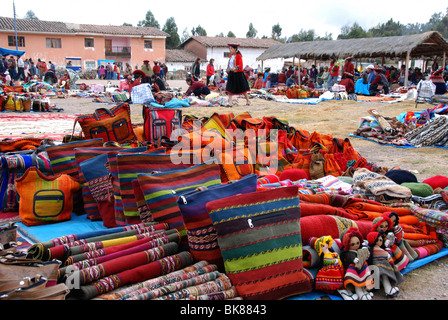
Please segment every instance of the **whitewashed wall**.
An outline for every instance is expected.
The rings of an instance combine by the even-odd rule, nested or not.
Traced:
[[[206,64],[202,63],[201,67],[205,69],[208,62],[212,58],[215,60],[214,65],[216,70],[221,69],[226,70],[229,58],[224,56],[224,53],[229,52],[229,48],[207,48],[207,62]],[[264,49],[241,48],[240,50],[243,57],[243,63],[244,67],[248,64],[251,68],[256,69],[262,65],[262,61],[257,61],[256,58],[262,54],[266,50]],[[267,60],[263,62],[263,68],[270,67],[273,72],[279,71],[283,68],[284,59],[273,59],[271,60]]]

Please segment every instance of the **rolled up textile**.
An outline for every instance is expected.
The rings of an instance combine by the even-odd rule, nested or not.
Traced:
[[[96,297],[95,300],[126,300],[133,296],[134,296],[153,290],[178,281],[186,280],[199,275],[215,271],[217,270],[217,266],[213,264],[209,264],[207,261],[203,260],[192,265],[177,271],[172,272],[162,276],[144,281],[136,284],[117,289],[111,292]]]
[[[133,236],[126,237],[114,239],[102,241],[90,243],[83,245],[78,246],[69,248],[69,251],[67,251],[67,257],[68,254],[73,255],[77,255],[82,253],[89,252],[114,246],[124,244],[130,243],[142,239],[147,238],[151,240],[165,236],[169,233],[176,233],[178,230],[162,230],[160,231],[150,232],[142,234],[138,234]],[[65,259],[63,259],[64,266],[66,264]]]
[[[66,261],[66,266],[59,268],[58,273],[58,279],[62,279],[65,275],[69,266],[71,267],[71,270],[81,270],[102,264],[102,263],[138,252],[152,249],[157,247],[162,246],[168,243],[174,243],[178,244],[179,241],[170,241],[173,240],[166,236],[162,236],[164,237],[154,239],[152,240],[148,238],[137,240],[127,244],[111,247],[112,248],[121,247],[125,248],[121,250],[107,254],[104,249],[100,249],[97,253],[92,254],[93,258],[85,259],[80,261],[67,264],[67,261],[72,261],[77,257],[71,256]],[[125,246],[129,246],[127,249]],[[175,239],[178,240],[179,238]]]
[[[66,261],[64,262],[64,266],[68,266],[77,263],[88,266],[89,262],[88,260],[116,253],[142,244],[143,243],[148,243],[148,245],[153,247],[162,245],[171,242],[179,243],[180,239],[180,234],[175,230],[169,230],[165,232],[162,231],[156,232],[153,236],[140,239],[123,244],[99,249],[85,252],[68,257]]]
[[[33,258],[45,261],[49,261],[55,259],[62,260],[67,254],[70,248],[90,243],[133,236],[144,233],[154,231],[161,230],[165,230],[169,229],[168,225],[159,223],[160,224],[151,224],[147,226],[140,228],[135,228],[124,231],[109,234],[105,234],[93,237],[80,239],[81,240],[71,241],[60,245],[47,247],[47,245],[54,242],[52,241],[44,243],[37,243],[31,246],[27,251],[27,258]]]
[[[133,284],[153,278],[181,269],[192,263],[193,259],[192,255],[187,250],[179,253],[135,268],[129,269],[119,273],[105,277],[88,285],[80,286],[80,289],[72,289],[68,297],[76,299],[87,300],[91,299],[97,296],[129,284]]]
[[[206,283],[206,282],[213,281],[219,278],[222,274],[218,271],[214,271],[212,272],[196,276],[189,279],[176,282],[142,293],[139,295],[135,295],[128,298],[127,300],[149,300],[164,296],[170,294],[172,294],[178,291],[182,290],[182,291],[186,290],[190,287]]]
[[[204,283],[193,286],[190,286],[180,290],[152,299],[153,300],[179,300],[187,297],[192,295],[196,296],[230,289],[232,286],[231,280],[229,278],[226,274],[220,274],[220,276],[214,280],[209,281]]]
[[[172,242],[167,244],[150,249],[134,253],[107,261],[103,263],[80,270],[74,271],[73,277],[79,277],[80,283],[82,285],[96,281],[101,278],[143,265],[177,253],[178,251],[178,244]]]
[[[187,296],[189,297],[184,298],[184,300],[230,300],[228,299],[237,300],[242,300],[242,298],[238,296],[238,293],[235,287],[231,287],[231,288],[227,290],[209,293],[196,296],[192,295]]]

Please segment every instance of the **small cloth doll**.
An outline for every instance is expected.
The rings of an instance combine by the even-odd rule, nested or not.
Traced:
[[[313,237],[310,240],[310,246],[315,249],[321,260],[318,267],[319,269],[315,278],[315,289],[323,291],[327,293],[334,293],[338,290],[343,288],[343,279],[344,273],[341,261],[338,253],[331,250],[333,243],[333,238],[330,236],[324,236],[319,238]]]
[[[403,276],[394,263],[389,252],[385,250],[384,245],[384,234],[381,230],[380,232],[371,232],[367,235],[367,239],[369,244],[370,254],[370,264],[376,267],[375,273],[378,272],[378,278],[383,287],[387,297],[396,297],[399,293],[399,288],[397,287],[403,280]]]
[[[383,232],[384,236],[384,248],[390,252],[395,265],[400,271],[404,269],[409,263],[409,259],[400,248],[396,245],[395,241],[396,241],[394,232],[390,231],[393,227],[393,223],[391,219],[385,215],[381,215],[383,216],[377,218],[373,220],[373,225],[371,231],[374,232]]]
[[[392,222],[393,227],[389,229],[388,232],[393,232],[393,233],[395,237],[395,243],[403,252],[408,258],[410,262],[411,262],[417,259],[418,257],[417,253],[415,251],[403,237],[404,237],[404,233],[403,229],[399,224],[399,217],[397,213],[392,211],[393,212],[384,212],[383,215],[390,218]]]
[[[357,228],[351,227],[343,233],[342,242],[341,260],[345,269],[344,282],[344,286],[345,290],[339,292],[345,300],[371,300],[373,296],[373,292],[369,292],[373,287],[373,283],[370,269],[367,262],[370,254],[369,248],[363,245],[363,236]]]

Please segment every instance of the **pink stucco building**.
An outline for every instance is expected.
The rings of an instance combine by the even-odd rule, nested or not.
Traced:
[[[30,19],[17,19],[17,34],[18,50],[26,51],[24,58],[32,58],[34,62],[40,59],[47,62],[52,61],[56,67],[66,65],[69,60],[74,66],[78,65],[84,70],[91,68],[97,68],[99,64],[109,61],[119,62],[124,68],[128,62],[134,69],[136,65],[141,66],[144,60],[157,61],[165,62],[165,44],[168,34],[156,28],[144,27],[78,24]],[[0,47],[16,50],[14,18],[0,17]]]

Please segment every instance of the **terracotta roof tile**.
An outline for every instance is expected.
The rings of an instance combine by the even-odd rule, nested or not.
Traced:
[[[17,30],[20,32],[31,32],[54,33],[90,33],[105,34],[126,35],[130,36],[134,35],[143,36],[155,36],[168,37],[170,35],[156,28],[148,27],[119,26],[105,25],[78,24],[50,21],[45,21],[34,19],[16,19],[17,23]],[[14,18],[0,17],[0,30],[9,30],[14,31]]]
[[[184,50],[166,50],[165,52],[166,56],[165,60],[167,61],[165,62],[194,62],[197,57],[196,54],[190,51]]]
[[[184,43],[180,45],[182,47],[187,41],[195,40],[207,47],[227,47],[229,43],[235,43],[239,44],[243,48],[268,48],[273,45],[280,44],[280,42],[273,39],[244,38],[222,37],[193,36],[185,41]]]

